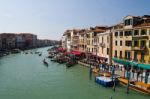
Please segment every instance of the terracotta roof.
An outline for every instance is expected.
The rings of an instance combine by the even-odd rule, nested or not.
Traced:
[[[93,32],[100,33],[105,32],[105,29],[97,29],[93,30]]]
[[[117,24],[112,26],[112,27],[117,28],[123,28],[124,24],[123,23],[119,23]]]

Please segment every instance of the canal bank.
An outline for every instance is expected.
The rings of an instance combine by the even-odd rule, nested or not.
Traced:
[[[0,59],[0,99],[110,99],[110,95],[111,96],[115,99],[127,99],[125,98],[131,99],[135,98],[142,99],[149,99],[149,96],[130,90],[130,94],[128,96],[126,93],[126,88],[122,86],[117,86],[116,88],[116,92],[112,92],[114,91],[110,88],[107,88],[100,86],[94,82],[94,76],[92,80],[89,79],[89,68],[84,67],[80,65],[77,65],[68,69],[67,70],[65,64],[60,64],[52,62],[48,59],[46,59],[49,65],[48,67],[44,66],[45,65],[41,62],[47,55],[47,51],[48,47],[44,47],[46,48],[42,48],[31,50],[29,51],[37,51],[42,52],[42,56],[38,56],[37,54],[22,54],[22,53],[5,56]]]

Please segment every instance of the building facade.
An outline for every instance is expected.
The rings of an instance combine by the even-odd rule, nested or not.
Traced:
[[[112,41],[111,43],[112,39],[112,35],[111,28],[109,29],[110,28],[106,29],[106,32],[100,33],[98,35],[98,47],[99,45],[98,50],[98,56],[103,57],[107,59],[107,63],[110,64],[112,64],[112,60],[111,62],[112,58],[111,60],[112,56]]]

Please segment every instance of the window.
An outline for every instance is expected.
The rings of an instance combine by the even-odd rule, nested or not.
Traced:
[[[146,45],[146,41],[142,40],[141,42],[141,46],[139,47],[145,47]]]
[[[97,36],[97,33],[95,32],[91,35],[93,36]]]
[[[134,34],[135,36],[139,35],[139,30],[134,30]]]
[[[115,50],[115,57],[117,57],[117,50]]]
[[[131,54],[132,53],[128,52],[128,57],[129,61],[131,58]]]
[[[150,47],[150,40],[149,42],[149,49]]]
[[[99,37],[97,40],[98,44],[99,42]]]
[[[127,46],[132,46],[132,41],[126,41],[125,44]]]
[[[132,25],[133,23],[132,24],[132,19],[129,19],[125,20],[124,24],[125,22],[125,26]]]
[[[141,35],[147,35],[146,29],[142,29],[144,30],[141,30]]]
[[[115,36],[118,36],[118,32],[115,32]]]
[[[122,51],[120,51],[120,58],[122,58]]]
[[[141,62],[144,62],[144,55],[145,57],[144,53],[141,53]]]
[[[134,52],[134,60],[137,61],[137,52]]]
[[[109,48],[107,48],[107,55],[109,55]]]
[[[123,31],[121,31],[120,34],[120,36],[123,36]]]
[[[128,23],[126,19],[124,23],[125,23],[125,26],[129,24]]]
[[[102,44],[103,42],[103,36],[102,38]]]
[[[125,59],[126,59],[130,60],[131,56],[131,52],[127,51],[125,51]]]
[[[117,41],[115,41],[115,45],[117,46]]]
[[[127,59],[127,55],[128,57],[126,50],[125,52],[125,59]]]
[[[107,35],[107,43],[109,43],[109,37]]]
[[[120,41],[120,46],[122,46],[122,41]]]
[[[139,42],[138,41],[134,41],[134,47],[138,47],[139,46]]]
[[[125,31],[125,36],[132,36],[132,31]]]
[[[93,49],[92,47],[92,51],[93,53]]]

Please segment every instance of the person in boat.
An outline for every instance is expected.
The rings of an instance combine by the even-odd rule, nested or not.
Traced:
[[[43,62],[46,62],[45,58],[44,57]]]

